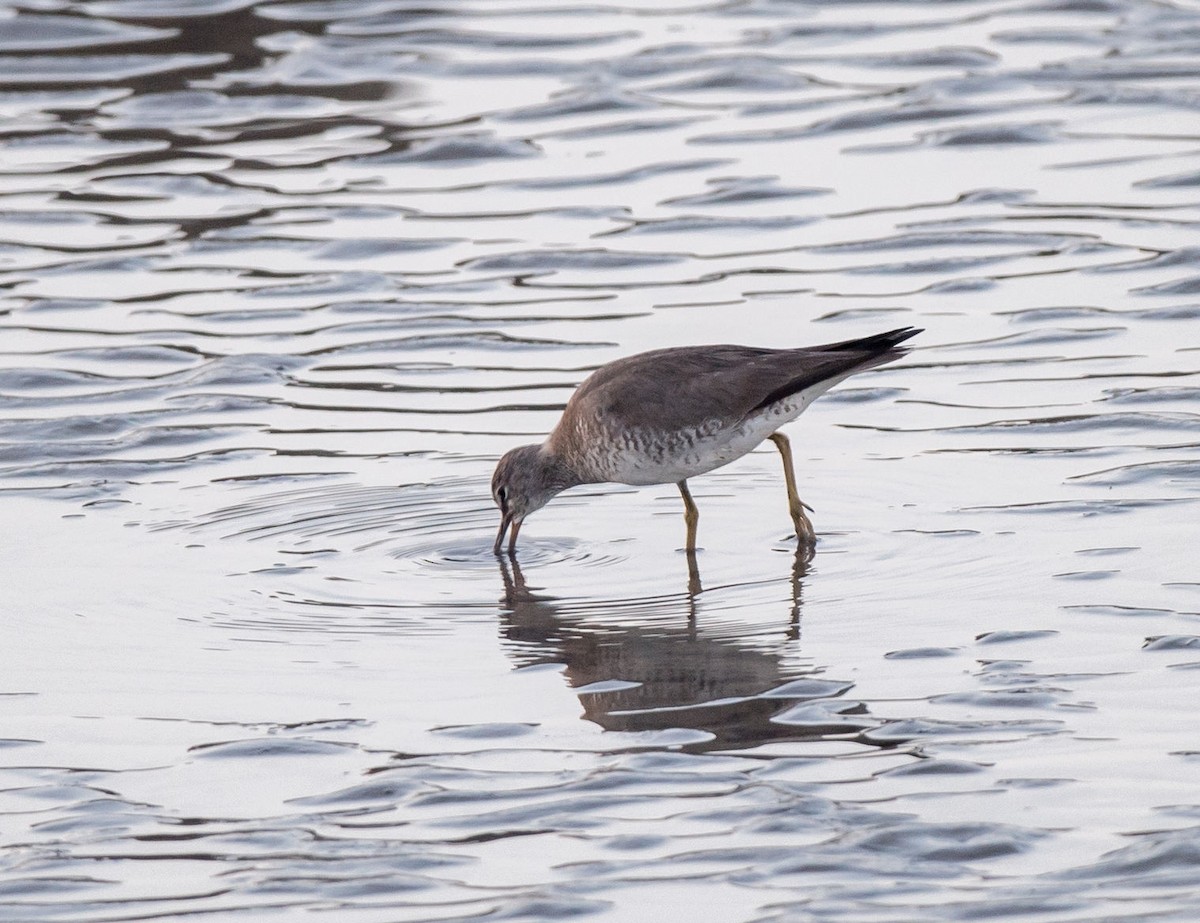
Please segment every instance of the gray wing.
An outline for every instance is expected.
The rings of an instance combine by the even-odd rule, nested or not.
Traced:
[[[920,331],[907,328],[876,336],[810,348],[778,350],[729,345],[665,349],[640,354],[605,365],[582,383],[568,403],[575,413],[604,421],[606,426],[654,427],[670,433],[690,429],[715,419],[726,421],[731,425],[783,398],[823,383],[832,384],[860,370],[888,362],[905,353],[895,345]]]

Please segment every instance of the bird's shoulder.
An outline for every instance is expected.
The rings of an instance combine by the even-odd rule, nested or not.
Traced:
[[[652,426],[664,430],[691,428],[714,419],[733,420],[750,411],[781,374],[780,363],[785,363],[788,351],[724,344],[705,346],[668,348],[641,353],[617,360],[599,368],[578,387],[568,406],[578,415],[605,420],[611,424]]]
[[[675,347],[647,351],[612,361],[598,368],[579,385],[577,393],[586,394],[593,390],[618,388],[635,391],[647,387],[668,387],[692,380],[698,375],[725,372],[785,351],[726,344],[707,346]]]

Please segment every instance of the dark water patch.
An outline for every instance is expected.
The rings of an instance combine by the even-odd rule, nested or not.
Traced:
[[[1066,727],[1061,721],[1032,719],[987,721],[983,720],[938,720],[923,718],[913,718],[886,722],[862,735],[867,742],[886,745],[929,739],[946,738],[952,739],[982,737],[993,739],[1029,738],[1038,736],[1061,733]]]
[[[769,720],[773,723],[803,730],[807,733],[839,733],[860,731],[877,728],[881,722],[868,714],[866,703],[837,699],[817,699],[793,706],[775,715]]]
[[[541,152],[536,145],[528,141],[518,139],[508,140],[489,137],[458,136],[413,142],[407,149],[393,153],[369,155],[361,159],[361,163],[368,164],[419,163],[445,166],[470,165],[483,161],[521,159],[541,156]]]
[[[482,739],[504,739],[528,736],[538,725],[528,724],[504,723],[494,723],[492,724],[466,725],[447,726],[431,729],[437,732],[452,737],[471,740]]]
[[[1200,294],[1200,276],[1191,276],[1185,278],[1136,288],[1132,290],[1136,294],[1177,296],[1182,295],[1193,295]]]
[[[764,698],[794,699],[835,698],[843,695],[853,688],[854,684],[849,682],[808,678],[802,678],[785,684],[766,691],[759,695]]]
[[[900,68],[935,68],[939,67],[977,69],[990,67],[1000,60],[997,54],[981,48],[968,46],[937,46],[913,51],[842,55],[829,59],[842,65],[851,64],[858,67],[883,69]]]
[[[705,180],[711,191],[667,199],[658,204],[686,208],[748,205],[763,202],[829,195],[833,191],[826,188],[783,185],[778,176],[748,176],[744,177],[724,177]]]
[[[460,242],[454,238],[407,238],[393,237],[386,239],[373,238],[341,239],[334,241],[316,241],[263,234],[255,229],[235,229],[227,232],[214,232],[196,245],[195,252],[210,256],[237,255],[230,263],[242,263],[253,260],[259,251],[281,250],[299,257],[317,260],[348,261],[368,260],[378,257],[396,257],[446,248]]]
[[[1004,659],[1000,660],[993,660],[981,661],[982,666],[979,672],[980,675],[998,675],[1003,678],[1021,675],[1020,671],[1030,663],[1026,660]]]
[[[1149,80],[1194,79],[1200,75],[1200,65],[1190,61],[1128,59],[1103,57],[1095,59],[1082,58],[1066,62],[1049,65],[1037,72],[1020,73],[1021,78],[1034,82],[1047,82],[1064,83],[1087,82],[1110,83],[1121,80]]]
[[[902,106],[873,109],[837,116],[796,127],[719,132],[693,137],[692,143],[714,145],[741,145],[767,142],[796,141],[844,132],[864,131],[904,123],[934,122],[979,114],[978,108],[968,106],[911,104]]]
[[[633,183],[678,173],[696,172],[729,166],[732,161],[725,159],[700,159],[646,164],[638,167],[610,172],[552,177],[531,178],[509,183],[510,187],[517,190],[542,191],[564,189],[585,188]]]
[[[1030,629],[1026,630],[999,630],[987,632],[976,636],[975,641],[980,644],[999,644],[1043,639],[1055,636],[1059,634],[1058,630],[1044,629]]]
[[[841,309],[821,314],[813,320],[817,322],[822,322],[865,319],[891,320],[891,315],[907,314],[908,309],[900,307],[879,307],[877,308],[857,308]],[[832,393],[836,395],[841,389]]]
[[[1101,34],[1085,27],[1072,28],[1066,25],[1058,26],[1045,25],[1035,28],[1019,28],[1005,29],[992,33],[991,38],[1003,44],[1035,44],[1078,45],[1091,48],[1106,44]],[[1096,13],[1117,12],[1111,4],[1078,2],[1066,3],[1058,2],[1032,4],[1029,9],[1039,12],[1059,12]]]
[[[460,26],[453,28],[412,28],[412,18],[409,10],[400,10],[389,13],[363,17],[331,24],[328,31],[334,35],[354,36],[358,35],[375,36],[386,35],[390,41],[402,46],[409,45],[433,48],[446,46],[458,49],[475,47],[499,51],[558,50],[607,45],[637,35],[626,31],[546,34],[506,32],[489,30],[474,30]]]
[[[191,221],[209,220],[226,227],[242,215],[246,219],[259,214],[267,204],[278,204],[277,197],[245,182],[239,183],[218,172],[202,172],[183,175],[146,171],[122,175],[103,175],[90,177],[74,197],[128,214],[139,214],[142,208],[152,205],[159,220]]]
[[[55,298],[57,299],[33,299],[25,303],[21,309],[21,313],[54,313],[58,312],[69,313],[107,308],[107,302],[99,300],[87,299]]]
[[[1052,788],[1073,783],[1077,780],[1066,778],[1036,777],[1026,777],[1024,778],[1009,778],[997,780],[997,785],[1008,788],[1025,789]]]
[[[4,55],[8,67],[0,81],[0,86],[50,86],[61,85],[69,87],[92,84],[115,84],[133,79],[217,66],[229,62],[230,56],[224,53],[196,54],[177,53],[172,55],[138,54],[74,55],[70,56],[42,55]]]
[[[57,392],[68,389],[74,390],[94,386],[99,383],[110,384],[114,379],[90,373],[64,369],[46,368],[9,368],[0,370],[0,391],[5,392],[0,400],[16,402],[12,392],[31,392],[35,394],[47,391]]]
[[[962,649],[950,647],[918,647],[894,650],[884,654],[885,659],[894,660],[919,660],[943,658],[956,656]]]
[[[589,796],[567,794],[563,797],[510,807],[480,808],[476,817],[489,831],[530,832],[582,832],[603,830],[605,812],[618,812],[637,803],[637,794],[616,795],[606,794]],[[466,792],[448,792],[441,795],[429,796],[430,806],[462,805],[473,804],[479,800],[504,802],[494,797],[480,799],[471,797]],[[467,817],[449,815],[437,825],[450,830],[476,827],[475,823]],[[417,808],[424,808],[426,799],[417,798],[412,805]]]
[[[949,693],[931,697],[930,701],[935,704],[949,704],[964,705],[988,708],[1053,708],[1062,704],[1064,690],[1027,687],[1015,689],[985,690],[959,693]]]
[[[124,250],[165,241],[177,236],[174,224],[157,223],[134,226],[98,215],[85,213],[65,214],[40,214],[13,210],[0,219],[0,240],[15,238],[26,244],[32,244],[44,251],[86,254],[91,251]]]
[[[1140,510],[1160,508],[1164,506],[1195,502],[1190,498],[1167,497],[1152,499],[1078,500],[1046,501],[995,506],[962,507],[958,512],[989,512],[1025,514],[1045,514],[1050,515],[1069,514],[1087,517],[1130,514]]]
[[[1182,188],[1186,189],[1200,186],[1200,171],[1189,171],[1135,181],[1134,185],[1143,188],[1160,189],[1158,188],[1173,189]]]
[[[599,346],[611,344],[592,343],[588,344],[570,341],[508,335],[492,330],[467,330],[459,334],[437,335],[416,335],[400,338],[378,339],[315,349],[301,354],[310,357],[347,357],[355,355],[430,353],[435,353],[439,359],[449,350],[469,348],[485,352],[491,350],[509,354],[522,350],[553,349],[577,349],[583,346]],[[436,410],[410,407],[408,412],[432,414]]]
[[[562,141],[578,141],[603,138],[640,136],[656,132],[664,132],[681,129],[700,120],[686,117],[664,118],[648,118],[621,119],[575,128],[539,132],[532,140],[540,142],[552,139]]]
[[[344,755],[348,750],[355,749],[355,745],[302,738],[258,738],[252,739],[219,742],[193,745],[188,750],[199,758],[212,759],[237,759],[271,757],[315,757]]]
[[[55,784],[51,783],[36,786],[22,787],[6,790],[10,794],[40,802],[55,803],[76,806],[95,804],[121,804],[115,800],[117,793],[113,790],[83,783],[69,783]]]
[[[810,248],[813,253],[873,253],[935,248],[959,249],[970,247],[1016,248],[1020,251],[1055,251],[1064,249],[1093,239],[1082,235],[1077,235],[960,229],[943,231],[916,231],[883,237],[821,245]]]
[[[1200,461],[1186,460],[1167,460],[1169,461],[1140,463],[1072,476],[1068,479],[1105,487],[1136,485],[1148,485],[1174,486],[1190,489],[1200,488]]]
[[[883,771],[878,775],[889,778],[917,776],[955,776],[979,774],[987,768],[986,764],[977,763],[964,760],[944,758],[927,758]]]
[[[1173,616],[1181,614],[1172,609],[1116,605],[1068,605],[1061,608],[1086,615],[1109,616],[1114,616],[1122,618],[1143,618]]]
[[[1002,345],[1006,346],[1023,345],[1037,346],[1066,344],[1099,339],[1107,339],[1126,332],[1126,328],[1119,326],[1106,326],[1104,327],[1070,328],[1063,327],[1043,328],[1036,330],[1012,334],[1008,334],[986,339],[949,343],[939,348],[952,349],[976,349],[981,346]]]
[[[872,387],[866,388],[843,387],[823,398],[829,403],[853,405],[895,401],[908,393],[908,389],[904,388]]]
[[[725,59],[714,62],[700,73],[682,79],[650,85],[646,92],[657,95],[719,93],[772,93],[801,91],[813,85],[813,81],[806,76],[772,64],[761,59]]]
[[[37,739],[13,738],[9,738],[0,738],[0,749],[11,749],[38,745],[45,742]]]
[[[1200,828],[1188,827],[1178,830],[1132,834],[1130,844],[1107,853],[1097,861],[1053,874],[1049,877],[1072,882],[1087,881],[1094,887],[1115,887],[1134,890],[1154,886],[1190,887],[1195,869],[1200,862]]]
[[[1109,547],[1101,547],[1076,550],[1075,554],[1090,556],[1100,556],[1123,555],[1140,550],[1139,546],[1113,546]]]
[[[883,830],[876,829],[853,833],[843,839],[842,844],[864,850],[868,854],[878,854],[918,861],[940,863],[981,861],[985,859],[1028,852],[1045,833],[998,823],[937,824],[912,821],[896,823]]]
[[[113,884],[111,880],[84,876],[76,876],[72,877],[57,875],[53,876],[21,877],[0,883],[0,897],[9,899],[77,894]]]
[[[56,52],[71,48],[92,48],[107,45],[123,45],[169,38],[179,33],[173,29],[160,29],[129,25],[101,19],[61,16],[42,15],[29,11],[16,11],[16,15],[8,18],[0,35],[0,53],[41,51]]]
[[[1108,580],[1119,576],[1122,572],[1119,570],[1089,570],[1085,571],[1074,571],[1058,573],[1051,575],[1056,579],[1084,582]]]
[[[1041,123],[1021,123],[948,129],[923,134],[921,138],[926,144],[937,147],[963,147],[1047,144],[1057,140],[1060,124],[1056,122]]]
[[[191,0],[98,0],[89,9],[97,15],[114,17],[119,19],[152,20],[166,19],[187,21],[191,17],[203,19],[237,12],[257,5],[257,0],[208,0],[202,3]]]
[[[390,808],[416,794],[431,791],[432,783],[414,779],[385,777],[355,785],[330,793],[293,799],[291,803],[307,806],[339,808],[352,805],[371,805],[376,804]]]
[[[554,250],[518,252],[478,258],[467,263],[465,268],[476,270],[512,272],[549,272],[563,270],[608,271],[674,264],[682,261],[683,256],[675,254],[630,252],[596,248],[576,251]]]
[[[1200,387],[1176,386],[1158,386],[1147,388],[1121,388],[1105,390],[1103,400],[1113,403],[1122,404],[1181,403],[1193,406],[1200,405]]]
[[[499,121],[519,121],[548,119],[586,115],[640,112],[656,109],[654,104],[633,94],[606,87],[598,87],[565,94],[541,104],[507,110],[499,116]]]
[[[948,274],[969,270],[980,270],[1018,258],[1019,254],[1003,256],[948,257],[924,260],[916,260],[847,268],[843,270],[847,275],[865,275],[870,276],[916,274]]]
[[[1085,320],[1090,321],[1099,318],[1107,319],[1118,313],[1109,308],[1094,306],[1056,306],[1052,307],[1023,308],[1000,313],[1022,323],[1036,323],[1057,322],[1067,320]]]
[[[1145,320],[1158,321],[1188,321],[1200,318],[1200,305],[1183,305],[1158,308],[1132,310],[1128,309],[1116,310],[1094,307],[1074,307],[1026,309],[1008,313],[1019,322],[1037,322],[1075,319],[1121,321],[1128,323]]]
[[[328,874],[317,876],[291,874],[263,875],[250,891],[256,894],[278,896],[293,894],[299,897],[309,897],[317,885],[323,900],[354,901],[376,901],[390,898],[395,899],[438,888],[438,884],[426,877],[393,873],[374,876],[353,872],[342,875]]]
[[[1126,272],[1134,270],[1157,269],[1180,267],[1194,268],[1200,264],[1200,247],[1185,246],[1177,248],[1145,258],[1126,263],[1120,263],[1113,266],[1100,266],[1092,268],[1090,272],[1102,273],[1111,272]]]
[[[997,284],[995,280],[986,278],[977,278],[975,279],[960,279],[934,283],[925,287],[923,291],[933,294],[950,294],[973,293],[988,291],[994,289]]]
[[[1200,636],[1192,635],[1162,635],[1148,637],[1143,645],[1142,649],[1154,651],[1166,650],[1170,651],[1181,650],[1191,650],[1200,649]]]
[[[315,22],[325,24],[345,19],[359,19],[365,16],[372,16],[401,7],[413,21],[435,19],[444,19],[452,16],[452,11],[445,7],[439,8],[436,4],[408,5],[391,0],[363,0],[363,2],[345,3],[340,0],[303,0],[299,2],[284,1],[257,8],[256,14],[268,19],[286,22]]]
[[[603,233],[595,236],[675,234],[709,234],[713,233],[747,235],[785,230],[809,223],[812,219],[801,217],[743,218],[697,215],[689,215],[673,218],[634,222],[626,227]]]
[[[331,116],[336,110],[332,104],[321,99],[295,94],[236,96],[205,90],[181,90],[141,95],[107,105],[100,123],[108,131],[151,130],[166,130],[183,137],[202,135],[205,128],[221,129],[251,124],[257,120],[312,119]]]
[[[1137,411],[1091,414],[1075,414],[1050,417],[1036,417],[1025,419],[998,420],[969,426],[949,428],[955,432],[977,432],[1015,430],[1031,434],[1082,433],[1110,430],[1117,430],[1125,432],[1145,432],[1190,431],[1200,429],[1200,415],[1188,413]]]

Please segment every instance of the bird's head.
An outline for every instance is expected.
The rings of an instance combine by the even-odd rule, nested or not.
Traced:
[[[509,451],[499,460],[492,479],[492,496],[501,513],[501,523],[493,550],[498,556],[506,531],[511,527],[509,553],[515,550],[517,535],[523,520],[530,514],[541,508],[558,493],[578,482],[555,456],[543,446],[534,444],[522,446]]]

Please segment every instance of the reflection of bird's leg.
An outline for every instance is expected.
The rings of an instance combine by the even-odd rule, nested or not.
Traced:
[[[808,571],[809,565],[815,555],[815,547],[806,543],[800,543],[797,547],[793,563],[791,578],[791,612],[787,637],[791,640],[798,641],[800,637],[800,615],[802,603],[803,580]]]
[[[804,512],[805,505],[799,498],[795,481],[793,459],[789,440],[784,434],[777,432],[768,437],[776,446],[782,457],[788,497],[789,509],[797,537],[801,544],[813,544],[816,540],[816,534],[811,522]]]
[[[510,609],[515,609],[522,605],[540,599],[531,592],[526,583],[521,567],[515,556],[506,557],[501,555],[498,559],[505,590],[504,605]]]
[[[507,562],[504,557],[497,555],[504,585],[504,604],[511,609],[519,597],[518,594],[524,592],[524,585],[523,576],[517,563],[515,557],[510,557]],[[510,570],[510,564],[516,568],[517,577],[515,580]]]
[[[696,536],[699,512],[687,486],[686,480],[681,480],[677,484],[684,502],[685,509],[684,513],[687,530],[687,540],[686,549],[689,555],[694,555],[696,548]]]

